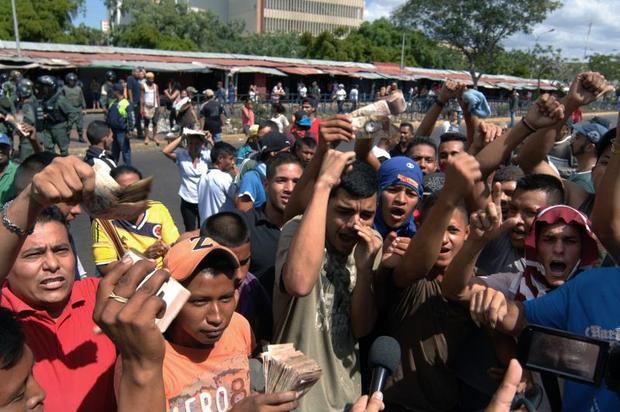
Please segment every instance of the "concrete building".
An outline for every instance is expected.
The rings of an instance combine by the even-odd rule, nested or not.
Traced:
[[[192,8],[196,10],[209,10],[216,14],[222,22],[241,21],[245,23],[246,32],[309,32],[316,35],[324,31],[331,31],[341,27],[356,28],[363,22],[364,14],[364,0],[175,0],[179,2],[186,2]],[[112,20],[118,24],[122,24],[126,21],[117,14],[122,0],[117,0],[117,9],[111,11]]]

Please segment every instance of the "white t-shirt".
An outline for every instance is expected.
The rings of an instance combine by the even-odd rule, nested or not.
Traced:
[[[176,163],[181,177],[181,181],[178,193],[181,198],[187,202],[194,204],[198,204],[198,186],[201,176],[207,173],[209,169],[208,162],[204,152],[201,153],[201,158],[195,167],[187,150],[182,148],[180,148],[175,151],[176,157]]]
[[[358,100],[359,90],[354,88],[350,90],[349,95],[351,101],[356,101]]]
[[[336,93],[336,97],[338,101],[343,101],[346,99],[347,95],[347,94],[346,90],[342,89],[338,89]]]
[[[279,125],[278,126],[278,131],[283,134],[284,130],[284,129],[289,127],[290,123],[285,115],[280,115],[269,119]]]
[[[232,211],[236,208],[234,201],[238,187],[233,182],[233,178],[230,174],[217,169],[211,169],[201,177],[198,187],[198,203],[200,222],[201,224],[210,216],[219,212],[228,211]]]
[[[307,89],[304,85],[303,87],[300,87],[298,91],[300,99],[301,98],[305,98],[307,95]]]

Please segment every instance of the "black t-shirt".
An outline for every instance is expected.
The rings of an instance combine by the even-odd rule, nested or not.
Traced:
[[[250,231],[251,249],[251,261],[249,271],[257,277],[271,299],[273,295],[273,291],[275,275],[275,265],[277,249],[281,231],[279,227],[269,222],[267,217],[264,212],[264,207],[257,209],[253,208],[243,214]]]
[[[221,116],[223,113],[223,108],[219,102],[215,100],[210,100],[202,106],[200,113],[205,119],[204,130],[208,130],[210,133],[215,134],[222,132]]]

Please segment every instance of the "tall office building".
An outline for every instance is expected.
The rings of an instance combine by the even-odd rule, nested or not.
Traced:
[[[245,17],[248,31],[263,32],[309,32],[316,35],[324,31],[330,31],[341,27],[356,28],[363,22],[364,0],[244,0],[229,0],[229,19],[234,20],[236,16]],[[256,26],[251,25],[251,22],[247,20],[247,12],[243,13],[242,7],[246,9],[246,3],[255,4],[256,12],[255,16]]]
[[[364,0],[175,0],[179,2],[185,2],[192,8],[196,10],[209,10],[217,15],[222,22],[240,21],[244,22],[246,31],[251,32],[309,32],[316,35],[324,31],[330,31],[341,27],[356,28],[363,22],[364,14]],[[111,10],[112,20],[119,24],[124,23],[115,11],[119,10],[122,0],[117,0],[118,5],[117,10]]]

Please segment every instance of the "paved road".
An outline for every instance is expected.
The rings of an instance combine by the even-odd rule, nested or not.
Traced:
[[[175,164],[158,151],[142,151],[133,154],[133,158],[134,166],[138,168],[146,176],[155,176],[151,198],[160,201],[166,205],[170,211],[180,231],[184,230],[181,216],[179,210],[180,199],[177,193],[180,179]],[[80,258],[88,273],[94,273],[94,265],[91,252],[91,244],[90,221],[87,215],[80,215],[72,224],[72,230]],[[610,115],[605,117],[615,125],[615,116]],[[350,145],[342,145],[342,149],[346,150],[350,148]],[[438,133],[436,129],[434,134]]]

